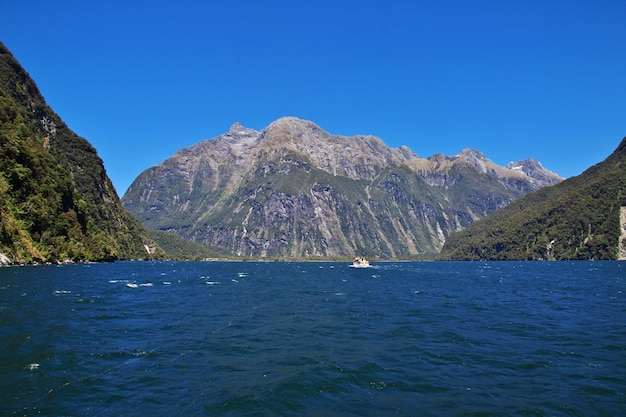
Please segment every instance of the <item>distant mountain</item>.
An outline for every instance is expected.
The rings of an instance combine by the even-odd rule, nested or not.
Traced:
[[[182,150],[162,163],[143,172],[133,183],[122,200],[125,207],[149,229],[168,231],[224,254],[240,256],[279,257],[328,257],[360,255],[383,258],[431,256],[439,251],[448,235],[469,225],[530,191],[563,180],[559,176],[544,169],[538,163],[532,169],[506,168],[494,164],[477,151],[468,149],[453,157],[436,155],[427,159],[419,157],[406,147],[391,149],[375,136],[339,136],[330,134],[312,122],[285,116],[259,131],[234,124],[227,133]]]
[[[46,103],[34,82],[4,45],[0,42],[0,263],[60,261],[106,261],[122,258],[146,258],[163,254],[141,224],[124,209],[94,148],[88,142],[71,131]]]
[[[574,259],[626,259],[626,137],[614,152],[604,161],[590,168],[580,175],[566,180],[559,184],[531,193],[458,233],[452,234],[445,243],[441,255],[442,259],[472,260],[485,259],[489,260]]]

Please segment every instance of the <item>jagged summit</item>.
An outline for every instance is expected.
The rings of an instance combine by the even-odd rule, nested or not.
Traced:
[[[515,169],[522,170],[526,167],[537,168],[543,168],[543,167],[540,162],[539,162],[532,158],[528,158],[528,159],[521,160],[516,162],[512,161],[507,164],[506,167],[510,169]]]
[[[487,168],[489,164],[492,164],[492,161],[486,158],[484,154],[477,150],[472,148],[464,148],[456,157],[462,158],[466,160],[473,165],[482,172],[486,173],[488,168]]]
[[[465,148],[459,152],[460,153],[455,156],[466,158],[464,159],[471,160],[475,160],[488,161],[488,160],[484,154],[478,150],[473,148]]]
[[[623,139],[617,149],[603,161],[587,169],[581,174],[549,187],[528,194],[499,211],[477,222],[466,230],[450,235],[441,253],[442,259],[469,260],[563,260],[567,259],[590,260],[626,259],[626,199],[623,192],[623,186],[626,182],[626,139]],[[554,174],[544,169],[539,162],[530,158],[519,162],[508,164],[509,169],[526,172],[539,181],[552,181]]]
[[[270,123],[266,128],[267,130],[284,128],[285,127],[296,128],[311,129],[315,130],[318,129],[322,129],[318,125],[311,121],[303,119],[293,116],[284,116]]]
[[[378,137],[365,135],[347,136],[331,134],[313,122],[295,117],[282,117],[258,131],[234,123],[226,133],[180,151],[162,163],[145,171],[132,184],[123,199],[124,205],[150,228],[171,231],[187,239],[197,241],[219,252],[242,256],[353,256],[357,254],[385,258],[404,257],[438,252],[449,233],[464,227],[541,185],[523,173],[493,164],[477,150],[464,150],[458,156],[422,158],[405,146],[395,149],[390,148]]]
[[[560,182],[564,179],[557,174],[544,168],[540,162],[532,158],[529,158],[515,162],[509,162],[505,168],[515,171],[523,172],[525,174],[529,177],[546,185],[553,185]]]
[[[234,122],[231,126],[229,130],[224,134],[227,136],[236,136],[249,135],[257,133],[257,131],[253,129],[245,127],[239,122]]]

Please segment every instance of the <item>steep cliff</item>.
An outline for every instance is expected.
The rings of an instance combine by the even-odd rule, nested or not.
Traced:
[[[122,258],[145,258],[159,255],[162,251],[157,247],[141,224],[124,209],[94,148],[84,139],[76,135],[46,103],[34,82],[2,43],[0,43],[0,253],[3,263],[18,262],[80,260],[98,261]]]
[[[461,229],[528,192],[562,179],[548,171],[542,172],[549,180],[533,178],[521,170],[498,167],[477,151],[467,150],[454,157],[437,155],[427,159],[419,157],[406,147],[392,149],[376,136],[333,136],[312,122],[285,116],[260,131],[246,128],[237,123],[225,134],[181,150],[162,163],[143,172],[133,183],[122,200],[126,208],[150,229],[170,231],[222,253],[241,256],[276,256],[299,257],[367,255],[383,258],[416,257],[437,253],[450,233]]]
[[[604,161],[588,169],[580,175],[566,180],[556,185],[531,193],[458,233],[450,235],[441,253],[441,259],[476,260],[480,259],[495,260],[521,260],[542,259],[546,260],[569,259],[623,259],[626,255],[623,211],[626,206],[626,194],[624,188],[626,181],[626,137],[614,152]]]

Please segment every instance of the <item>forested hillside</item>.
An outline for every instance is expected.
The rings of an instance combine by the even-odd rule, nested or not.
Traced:
[[[449,236],[442,250],[441,259],[491,260],[536,259],[617,259],[619,255],[620,231],[620,213],[626,205],[626,137],[614,152],[604,161],[590,168],[580,175],[553,186],[531,193],[476,223],[469,228]]]
[[[46,103],[35,83],[3,44],[0,42],[0,253],[3,263],[74,261],[107,261],[122,258],[142,258],[159,256],[162,252],[139,223],[123,208],[100,159],[95,150],[86,140],[76,135]]]

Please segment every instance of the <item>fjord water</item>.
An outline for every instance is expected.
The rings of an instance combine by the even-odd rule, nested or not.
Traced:
[[[118,262],[110,264],[0,268],[0,415],[262,416],[515,415],[559,416],[623,415],[626,407],[626,262],[433,262],[381,263],[370,269],[353,269],[342,263],[167,262]]]

